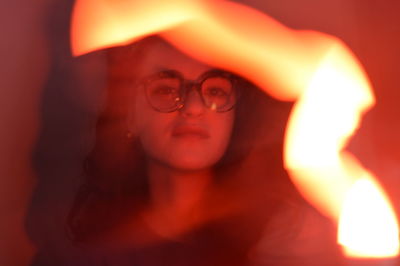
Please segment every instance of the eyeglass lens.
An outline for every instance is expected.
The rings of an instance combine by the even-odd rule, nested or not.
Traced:
[[[166,112],[175,110],[184,104],[184,100],[188,91],[183,88],[181,79],[176,77],[163,77],[151,81],[146,88],[148,97],[151,105],[158,110]],[[205,105],[209,108],[218,111],[226,111],[234,106],[235,100],[235,94],[231,80],[225,77],[213,76],[202,81],[200,85],[200,93]]]

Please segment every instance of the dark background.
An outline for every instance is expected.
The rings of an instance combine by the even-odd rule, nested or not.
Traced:
[[[73,1],[59,0],[15,0],[1,2],[0,15],[1,40],[0,87],[0,265],[11,266],[29,265],[32,257],[38,247],[56,251],[60,245],[66,245],[64,222],[65,216],[79,181],[82,163],[93,142],[95,120],[104,98],[104,53],[97,52],[77,58],[71,58],[69,43],[69,21]],[[366,166],[374,171],[388,190],[397,210],[400,210],[400,138],[399,117],[400,111],[398,86],[400,51],[400,2],[396,0],[337,0],[331,1],[301,0],[242,0],[247,4],[268,14],[290,27],[301,29],[312,29],[338,36],[353,50],[364,66],[374,88],[378,104],[365,118],[362,126],[349,147]]]

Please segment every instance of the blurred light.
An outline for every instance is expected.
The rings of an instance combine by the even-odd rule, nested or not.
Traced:
[[[293,181],[301,193],[323,213],[331,217],[336,221],[338,219],[344,197],[353,182],[366,171],[352,155],[343,150],[348,141],[360,124],[361,115],[375,102],[372,92],[364,74],[349,50],[338,44],[333,44],[331,48],[325,55],[308,86],[296,102],[287,126],[285,145],[285,165],[292,177]]]
[[[356,181],[347,194],[339,222],[338,241],[344,248],[345,253],[350,257],[393,257],[399,254],[398,226],[395,214],[389,202],[380,186],[370,178],[363,178]]]

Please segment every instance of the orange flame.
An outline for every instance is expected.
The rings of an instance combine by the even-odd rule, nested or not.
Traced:
[[[310,31],[293,31],[258,11],[237,3],[222,1],[151,0],[147,1],[91,0],[77,0],[74,9],[72,21],[72,45],[74,54],[78,55],[102,48],[129,43],[150,34],[158,33],[184,52],[195,58],[208,64],[235,72],[251,80],[266,92],[281,100],[297,100],[290,118],[285,138],[285,165],[294,183],[305,198],[323,213],[337,221],[343,208],[343,216],[340,221],[340,228],[344,228],[339,238],[341,244],[348,245],[351,250],[358,250],[343,232],[353,231],[352,227],[346,225],[348,209],[357,203],[349,203],[354,198],[363,197],[357,188],[376,190],[364,185],[364,176],[374,177],[350,154],[343,150],[346,144],[359,125],[362,115],[375,103],[371,87],[362,68],[349,49],[334,37]],[[382,216],[391,218],[387,221],[388,225],[370,226],[381,232],[382,227],[398,228],[395,217],[387,212]],[[381,194],[373,193],[374,206],[379,206],[378,213],[391,209],[383,206]],[[380,239],[385,243],[398,243],[397,231],[393,230],[386,239]],[[368,249],[369,254],[393,254],[393,250],[398,250],[398,245],[390,245],[389,251],[375,251]],[[368,253],[360,252],[364,256]]]

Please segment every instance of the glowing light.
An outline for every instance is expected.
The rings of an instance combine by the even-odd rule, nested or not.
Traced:
[[[384,193],[374,180],[374,176],[367,170],[349,153],[344,150],[345,146],[360,124],[362,114],[374,104],[374,98],[368,82],[357,61],[345,47],[333,45],[330,51],[326,54],[309,85],[300,97],[296,104],[289,122],[286,134],[285,153],[285,164],[291,175],[293,181],[303,196],[311,202],[323,213],[331,217],[336,221],[340,219],[338,241],[344,248],[346,255],[360,258],[397,256],[399,251],[398,227],[395,215]]]
[[[365,171],[354,157],[342,150],[348,140],[357,128],[359,124],[361,115],[375,102],[368,83],[355,60],[351,55],[350,51],[339,45],[332,45],[311,80],[308,87],[299,98],[292,112],[286,132],[285,153],[285,165],[291,174],[293,180],[302,194],[326,215],[338,219],[344,195],[357,177]]]
[[[388,200],[379,185],[369,178],[362,178],[357,181],[348,192],[339,222],[339,227],[338,242],[344,246],[345,253],[349,256],[354,257],[392,257],[397,256],[399,251],[398,230],[398,226],[394,212],[390,205]]]
[[[355,206],[362,215],[354,218],[357,224],[365,221],[360,218],[378,215],[389,218],[386,224],[368,226],[382,232],[384,227],[397,228],[395,217],[389,214],[390,207],[382,203],[384,193],[376,193],[378,186],[372,187],[374,177],[349,153],[344,150],[346,144],[358,127],[362,116],[375,102],[370,85],[362,68],[349,49],[336,38],[312,31],[295,31],[288,28],[264,14],[241,4],[224,1],[171,1],[153,0],[148,1],[110,0],[77,0],[74,9],[72,21],[72,45],[74,54],[78,55],[106,47],[125,44],[156,32],[182,51],[195,58],[208,64],[237,73],[252,81],[267,93],[281,100],[297,100],[290,118],[285,138],[285,166],[297,188],[304,197],[323,213],[338,222],[342,208],[343,216],[340,221],[340,227],[346,232],[355,230],[348,212]],[[380,249],[386,245],[381,244],[377,250],[372,250],[372,245],[360,252],[360,256],[391,255],[394,249],[398,250],[398,233],[394,230],[390,233],[384,233],[389,239],[377,239],[388,244],[387,252]],[[339,238],[342,245],[349,245],[349,255],[360,250],[351,237],[361,237],[357,230],[351,236],[343,233]],[[374,195],[368,203],[378,208],[370,209],[371,213],[365,213],[359,199],[364,199],[363,191],[369,191]],[[361,239],[365,241],[377,241],[372,237],[378,233],[372,233],[371,237]],[[365,177],[369,177],[370,183],[363,181]]]
[[[174,0],[167,1],[161,0],[135,1],[108,0],[77,0],[74,6],[72,18],[71,33],[72,48],[74,55],[78,55],[90,52],[97,49],[126,44],[144,36],[157,33],[170,28],[195,17],[200,12],[201,8],[196,4],[200,1],[192,0],[193,1]]]
[[[184,52],[197,59],[211,65],[234,72],[246,77],[268,93],[279,99],[286,100],[294,100],[302,91],[308,82],[325,52],[336,38],[311,31],[295,31],[286,27],[273,19],[256,10],[240,4],[226,1],[172,1],[152,0],[148,1],[88,0],[77,0],[73,12],[71,30],[72,49],[75,56],[99,49],[119,45],[123,45],[151,34],[159,34]]]

